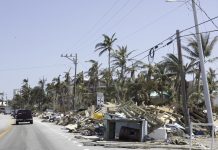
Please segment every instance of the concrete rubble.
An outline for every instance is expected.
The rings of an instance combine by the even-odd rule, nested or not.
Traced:
[[[38,117],[47,122],[52,122],[58,125],[62,125],[68,132],[75,133],[80,133],[75,135],[76,138],[81,139],[86,139],[86,141],[82,143],[87,146],[121,147],[126,148],[154,148],[187,149],[189,148],[189,136],[185,132],[183,116],[182,112],[179,110],[175,111],[174,109],[165,106],[161,107],[152,105],[148,106],[143,104],[139,106],[135,104],[131,101],[117,105],[110,103],[105,104],[103,107],[97,109],[93,106],[85,110],[79,110],[75,112],[67,112],[63,113],[53,112],[45,112],[41,114],[37,114]],[[205,113],[197,108],[193,108],[190,112],[192,122],[201,123],[206,122],[206,117]],[[147,124],[146,137],[143,133],[143,138],[138,135],[142,132],[141,128],[137,128],[133,125],[131,125],[135,120],[137,124],[137,120],[146,120]],[[193,135],[208,135],[208,131],[206,127],[197,126],[193,128]],[[110,130],[114,130],[114,141],[105,141],[105,137],[106,127],[113,128]],[[119,121],[119,132],[116,126],[106,126],[104,122],[108,120],[114,122]],[[192,149],[205,149],[206,147],[194,141]],[[123,126],[120,120],[128,121]],[[142,138],[144,142],[129,142],[132,141],[140,141]],[[131,138],[125,142],[126,137]]]

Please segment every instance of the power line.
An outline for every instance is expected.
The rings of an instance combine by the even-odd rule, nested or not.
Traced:
[[[218,18],[218,16],[214,17],[208,20],[198,24],[185,29],[179,32],[181,33],[196,27],[197,26],[199,26],[208,22],[212,20],[214,20]]]
[[[153,59],[154,58],[155,52],[171,44],[176,39],[172,37],[176,35],[174,34],[165,40],[161,42],[155,46],[140,53],[130,58],[131,59],[132,59],[145,53],[149,51],[149,54],[140,59],[139,60],[139,61],[145,59],[147,57],[149,57]],[[207,31],[201,32],[198,34],[207,33],[217,32],[218,30],[210,30],[212,31]],[[164,42],[168,40],[169,40],[171,40],[164,45],[160,47],[157,47],[163,44],[159,44]],[[194,35],[196,34],[186,34],[188,35],[183,35],[179,37],[184,37]]]
[[[177,7],[169,11],[155,19],[151,22],[144,25],[139,28],[131,33],[125,36],[123,39],[126,39],[137,33],[142,30],[148,27],[162,19],[164,17],[168,15],[177,10],[178,10],[178,8],[182,7],[184,5],[190,1],[191,0],[188,0],[186,1]]]
[[[144,57],[139,60],[141,60],[147,58],[145,57],[151,57],[152,59],[154,58],[154,56],[155,52],[171,44],[175,39],[176,38],[173,39],[166,44],[156,49],[154,49],[152,53],[154,54],[152,54],[152,58],[151,56],[151,54],[150,53]]]
[[[78,45],[78,42],[80,44],[82,40],[83,40],[85,36],[91,32],[93,32],[96,27],[101,20],[105,18],[105,16],[107,16],[113,8],[119,1],[115,0],[115,1],[109,9],[100,17],[90,29],[89,31],[84,33],[83,36],[82,35],[80,39],[76,41],[74,45]]]
[[[148,58],[149,63],[150,61],[149,57],[150,58],[153,60],[151,61],[153,61],[156,50],[157,51],[167,46],[165,45],[163,46],[158,48],[152,51],[152,57],[149,56],[151,55],[150,51],[149,54],[148,54],[142,58],[137,61],[145,60],[143,59]],[[127,66],[130,67],[132,65]]]
[[[155,49],[159,47],[161,45],[168,40],[172,40],[173,38],[176,34],[174,34],[170,36],[164,40],[160,42],[156,45],[151,48],[148,49],[130,58],[131,59],[132,59],[141,55],[151,50],[151,49]],[[168,43],[168,45],[169,45],[169,44]]]
[[[115,16],[116,16],[120,13],[123,8],[125,8],[130,1],[130,0],[126,1],[112,16],[102,25],[97,29],[99,30],[92,30],[94,31],[93,34],[89,34],[89,36],[87,36],[86,41],[90,40],[87,38],[92,36],[90,35],[93,35],[97,33],[97,31],[98,33],[100,28],[101,30],[109,23],[110,23],[113,18],[115,18]],[[81,46],[78,46],[77,49],[81,48]],[[82,46],[84,46],[83,44]]]
[[[201,32],[198,34],[207,33],[217,32],[218,30],[212,30],[208,31]],[[185,37],[193,35],[197,35],[196,34],[192,34],[194,33],[190,34],[179,36],[181,37]]]
[[[162,15],[153,21],[145,25],[144,25],[140,28],[129,34],[122,39],[124,39],[129,37],[137,33],[143,29],[144,29],[160,20],[161,19],[171,13],[177,10],[178,10],[178,8],[182,7],[184,5],[190,1],[191,0],[188,0],[186,1],[177,7],[173,9]],[[100,36],[99,38],[98,38],[94,41],[92,42],[95,42],[101,38]],[[86,44],[81,47],[84,47],[86,46],[90,43],[86,43]],[[131,13],[131,10],[130,11]]]
[[[148,57],[148,61],[150,61],[150,57],[152,59],[154,59],[155,53],[157,51],[173,43],[173,41],[177,38],[170,38],[172,37],[171,35],[168,39],[168,40],[171,39],[171,40],[162,46],[161,47],[157,47],[157,45],[152,48],[147,50],[142,53],[140,53],[141,56],[142,54],[149,51],[149,54],[148,54],[142,58],[137,61],[140,61]],[[128,67],[132,66],[133,65],[129,65]],[[175,35],[176,34],[172,35],[175,36]],[[165,42],[167,40],[166,38]],[[134,57],[130,58],[131,59]],[[138,55],[139,57],[139,53]]]
[[[195,4],[206,16],[211,22],[218,29],[218,26],[213,22],[213,20],[212,21],[208,14],[206,13],[206,11],[203,10],[203,8],[200,6],[200,4],[199,5],[195,1],[193,1]],[[200,3],[200,2],[199,3]]]
[[[149,53],[153,55],[153,53],[154,53],[158,50],[166,46],[167,45],[171,44],[175,39],[172,38],[177,34],[174,34],[172,35],[156,45],[151,48],[144,51],[138,54],[137,54],[134,56],[129,59],[131,59],[135,58],[149,51],[150,51]],[[218,16],[215,17],[208,20],[198,24],[199,25],[205,24],[206,23],[210,21],[211,20],[217,19],[218,17]],[[195,27],[196,26],[192,26],[190,27],[185,29],[179,32],[181,33],[191,29]],[[170,40],[168,43],[163,46],[159,48],[158,47],[163,44],[163,43],[167,41],[168,40]],[[202,33],[214,32],[218,31],[218,30],[213,30],[209,31],[201,32]],[[189,35],[180,36],[183,37],[193,35],[195,34],[187,34]],[[150,55],[147,55],[141,59],[139,60],[141,60],[149,56]],[[152,51],[154,52],[151,52]]]
[[[133,6],[124,16],[120,18],[118,22],[115,24],[113,25],[115,26],[110,27],[109,30],[113,28],[118,26],[121,22],[133,12],[143,1],[144,0],[141,0],[137,2],[136,5]]]

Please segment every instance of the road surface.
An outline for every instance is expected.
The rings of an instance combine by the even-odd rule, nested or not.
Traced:
[[[34,118],[34,123],[32,124],[28,124],[22,123],[19,125],[14,125],[15,121],[11,116],[7,115],[1,115],[0,113],[0,150],[100,150],[104,149],[109,150],[115,150],[114,148],[94,147],[90,146],[88,147],[84,146],[80,143],[78,139],[75,139],[73,134],[71,133],[67,133],[67,131],[62,129],[63,127],[55,125],[51,123],[44,123],[39,120],[40,119]],[[126,150],[128,149],[116,148],[116,150]]]

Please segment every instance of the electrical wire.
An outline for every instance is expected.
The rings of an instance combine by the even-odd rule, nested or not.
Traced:
[[[212,30],[208,31],[201,32],[198,34],[208,33],[217,32],[218,30]],[[188,34],[180,36],[180,37],[184,37],[196,35],[197,34],[192,33],[190,34]]]
[[[87,40],[85,41],[89,41],[91,39],[88,37],[91,37],[91,36],[96,34],[96,33],[100,31],[98,30],[102,30],[105,26],[111,22],[111,19],[112,21],[114,17],[115,19],[115,15],[116,16],[127,6],[130,1],[131,0],[126,1],[114,14],[113,14],[105,23],[95,30],[93,30],[93,34],[88,34],[90,35],[86,37],[88,38],[84,38]],[[85,46],[84,45],[82,42],[83,45],[77,47],[76,49],[78,49]],[[99,39],[98,37],[97,41]],[[87,42],[85,42],[87,43],[89,42]]]
[[[186,1],[182,4],[175,8],[169,11],[163,15],[162,15],[156,19],[152,22],[143,26],[135,31],[136,32],[133,32],[125,37],[124,38],[124,39],[128,37],[129,36],[133,35],[143,29],[151,25],[161,19],[165,16],[173,12],[184,5],[190,1],[191,0],[188,0]],[[95,42],[101,38],[100,36],[99,38],[94,41]],[[88,43],[84,45],[83,46],[89,45],[88,44]],[[144,51],[143,53],[145,53]],[[140,1],[139,2],[140,4]],[[131,13],[131,10],[130,11]]]
[[[114,24],[115,25],[111,27],[107,30],[110,30],[114,28],[115,27],[116,27],[121,24],[124,19],[125,21],[126,17],[128,17],[140,4],[144,1],[142,0],[141,0],[137,2],[136,5],[133,6],[124,16],[119,19],[119,21]]]
[[[156,45],[151,48],[148,49],[130,58],[131,59],[135,58],[147,52],[148,52],[150,53],[141,59],[139,60],[141,60],[149,56],[152,56],[149,58],[153,58],[153,54],[158,50],[159,50],[159,48],[157,48],[165,42],[169,40],[171,40],[168,43],[161,47],[160,48],[162,48],[172,43],[175,39],[175,37],[173,40],[173,37],[177,34],[174,34],[172,35]],[[218,16],[215,17],[208,20],[198,24],[199,25],[195,25],[198,26],[204,24],[210,21],[211,20],[217,19],[218,17]],[[179,32],[181,33],[191,29],[195,27],[196,26],[192,26],[190,27],[185,29]],[[218,30],[213,30],[209,31],[201,32],[202,33],[214,32],[218,31]],[[192,35],[196,35],[194,34],[188,34],[186,35],[181,36],[179,37],[184,37]]]
[[[81,43],[84,38],[85,37],[86,37],[88,33],[89,35],[91,31],[92,33],[101,20],[105,18],[105,16],[107,16],[117,4],[119,1],[115,0],[115,1],[107,11],[95,22],[88,32],[85,32],[81,37],[81,38],[74,43],[74,47],[76,44],[76,46]]]
[[[169,11],[155,19],[151,22],[144,25],[139,28],[131,33],[123,37],[123,39],[128,39],[128,38],[133,36],[135,34],[141,31],[142,30],[143,30],[152,25],[160,20],[164,17],[168,15],[177,10],[179,10],[177,9],[183,6],[191,0],[188,0],[186,1],[177,7]]]
[[[152,51],[154,52],[151,53],[154,53],[159,50],[171,44],[175,39],[175,38],[166,44]],[[149,54],[140,59],[141,60],[145,59],[146,57],[150,57],[150,54],[149,52]],[[153,56],[150,58],[154,58],[154,56]]]
[[[206,11],[204,11],[204,9],[200,6],[200,4],[199,5],[195,1],[193,1],[195,4],[206,16],[211,22],[215,26],[216,29],[218,29],[218,26],[213,22],[213,20],[212,21],[208,14],[206,13]],[[200,3],[200,2],[199,3]]]
[[[212,21],[210,20],[214,20],[218,18],[218,16],[214,17],[208,20],[198,24],[185,29],[179,32],[181,33],[191,29],[197,26],[199,26],[206,23]]]
[[[159,46],[157,45],[152,48],[148,49],[149,50],[142,52],[144,53],[149,51],[149,53],[145,56],[142,58],[137,61],[139,61],[143,60],[148,57],[148,60],[150,64],[151,60],[153,61],[155,54],[155,52],[167,46],[168,46],[173,43],[173,41],[177,38],[170,38],[173,36],[171,36],[167,39],[171,39],[171,40],[162,46],[161,47],[157,47]],[[132,66],[133,65],[129,65],[128,67]],[[132,59],[131,57],[130,59]]]
[[[160,42],[156,45],[151,48],[148,49],[138,54],[137,54],[134,56],[129,59],[131,59],[135,58],[149,51],[150,51],[150,50],[155,48],[156,49],[155,47],[157,47],[161,45],[165,42],[169,40],[172,40],[173,38],[176,34],[174,34],[170,36],[164,40]]]

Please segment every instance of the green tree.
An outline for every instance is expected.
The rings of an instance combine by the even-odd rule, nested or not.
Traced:
[[[106,35],[104,34],[103,33],[104,41],[97,44],[96,43],[95,50],[96,51],[100,51],[99,54],[100,57],[103,53],[108,52],[108,67],[109,73],[111,73],[111,69],[110,64],[111,60],[110,62],[111,56],[111,51],[113,50],[113,46],[114,42],[118,39],[116,38],[115,37],[115,33],[110,37]]]
[[[127,62],[131,60],[133,60],[129,58],[129,57],[133,51],[129,52],[128,53],[127,46],[121,46],[123,47],[118,46],[118,49],[113,52],[115,53],[112,53],[112,59],[113,57],[112,63],[113,61],[113,67],[117,74],[118,78],[116,82],[114,82],[116,94],[116,96],[119,102],[122,101],[126,101],[128,99],[127,95],[128,87],[125,86],[126,82],[127,75],[126,77],[127,69]]]
[[[163,102],[164,95],[164,92],[169,92],[170,87],[171,83],[170,81],[171,81],[170,77],[168,73],[169,73],[169,71],[167,67],[164,63],[159,63],[155,65],[154,70],[154,75],[153,73],[155,84],[156,92],[159,93],[160,96]]]
[[[95,93],[96,91],[97,93],[97,89],[99,80],[99,69],[101,65],[102,64],[98,65],[100,64],[96,61],[94,60],[92,60],[87,61],[92,64],[92,65],[89,69],[87,73],[89,78],[89,87],[91,90],[91,91]]]
[[[39,86],[35,86],[31,91],[31,99],[33,103],[31,103],[31,104],[34,110],[35,108],[39,111],[43,111],[42,108],[43,105],[45,101],[46,96],[45,98],[45,95],[44,90]]]
[[[196,63],[196,70],[195,75],[196,73],[195,79],[196,89],[197,93],[200,93],[200,74],[201,70],[200,70],[199,53],[198,44],[196,35],[193,37],[188,39],[188,43],[189,42],[187,46],[183,46],[183,49],[190,55],[186,55],[186,57],[192,61],[195,61]],[[210,34],[208,33],[204,34],[201,34],[201,39],[203,52],[205,60],[205,62],[212,62],[218,59],[218,57],[210,58],[211,55],[215,45],[218,41],[218,36],[214,37],[211,41],[210,38]]]
[[[213,100],[214,100],[216,93],[217,95],[218,85],[218,81],[216,79],[216,71],[211,68],[210,67],[207,75],[208,82],[209,90],[211,101],[212,106],[215,106],[213,104]]]
[[[30,98],[30,95],[31,89],[28,82],[28,79],[24,79],[23,82],[23,84],[20,91],[21,92],[22,102],[21,101],[22,105],[21,103],[22,108],[29,108],[32,109],[30,108],[32,103],[33,103]]]

